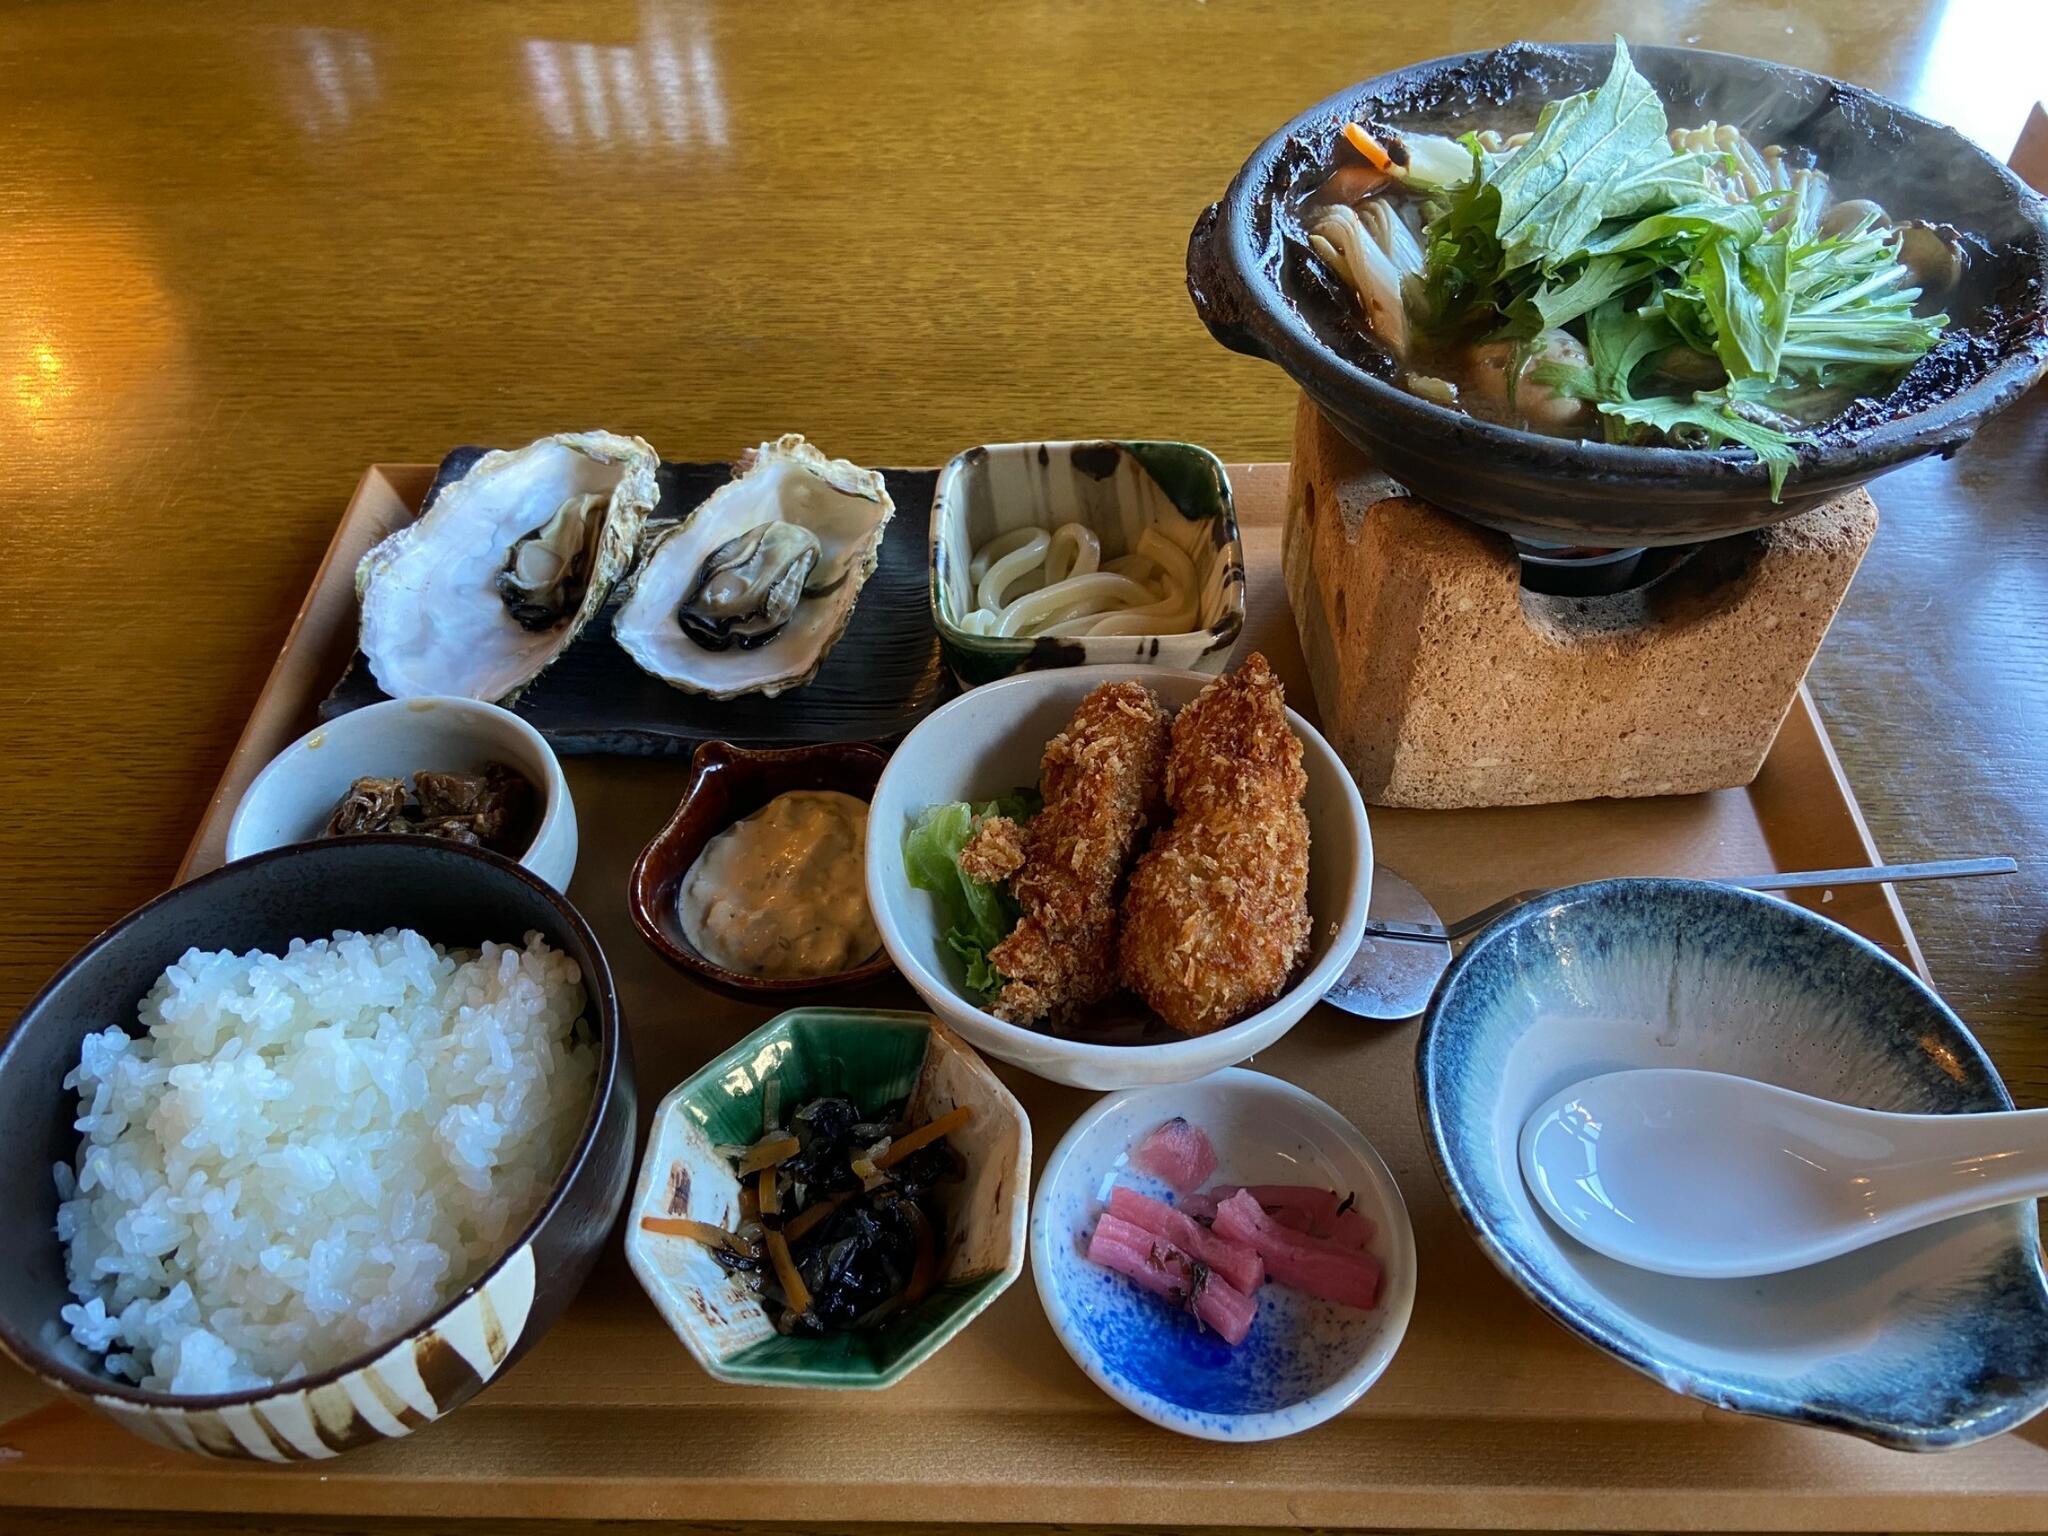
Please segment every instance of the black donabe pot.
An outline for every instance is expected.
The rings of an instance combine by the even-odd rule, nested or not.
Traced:
[[[1309,324],[1284,278],[1288,205],[1332,164],[1342,124],[1352,119],[1453,134],[1492,124],[1505,132],[1532,126],[1542,104],[1598,85],[1611,65],[1610,45],[1519,45],[1409,65],[1340,92],[1298,116],[1262,144],[1190,234],[1187,285],[1201,319],[1224,346],[1273,362],[1297,381],[1328,419],[1391,475],[1432,502],[1509,533],[1540,540],[1616,545],[1685,543],[1762,527],[1804,511],[1906,461],[1959,449],[1986,419],[2018,398],[2048,370],[2048,204],[1965,137],[1857,87],[1790,67],[1690,48],[1644,47],[1631,53],[1680,127],[1709,119],[1740,124],[1756,139],[1814,150],[1841,197],[1871,196],[1894,216],[1949,223],[1984,243],[1949,308],[1958,336],[1917,366],[1882,409],[1859,410],[1803,448],[1778,503],[1771,502],[1767,471],[1747,452],[1630,447],[1552,438],[1491,424],[1427,402],[1339,355]]]
[[[568,901],[514,862],[478,849],[401,834],[288,845],[242,860],[179,886],[127,916],[85,947],[26,1008],[0,1050],[0,1251],[0,1348],[43,1381],[158,1444],[213,1455],[278,1460],[312,1459],[410,1432],[449,1413],[502,1373],[536,1341],[580,1289],[623,1206],[632,1172],[636,1115],[631,1056],[607,962],[588,924]],[[599,1055],[596,1093],[572,1151],[539,1212],[479,1279],[421,1323],[370,1355],[279,1387],[212,1396],[175,1396],[116,1381],[70,1338],[57,1309],[72,1301],[54,1228],[57,1200],[51,1167],[76,1155],[76,1094],[60,1086],[86,1035],[113,1024],[135,1031],[137,1005],[162,972],[188,948],[281,951],[291,939],[325,937],[338,928],[374,932],[412,927],[437,943],[473,948],[488,940],[517,944],[536,930],[580,967]]]

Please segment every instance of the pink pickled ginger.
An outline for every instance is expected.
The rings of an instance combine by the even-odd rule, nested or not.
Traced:
[[[1090,1260],[1123,1275],[1145,1289],[1192,1313],[1233,1347],[1243,1341],[1257,1312],[1257,1301],[1232,1286],[1218,1274],[1165,1240],[1106,1211],[1099,1219],[1086,1254]]]
[[[1281,1225],[1265,1211],[1250,1190],[1242,1190],[1219,1203],[1214,1225],[1215,1235],[1253,1247],[1264,1261],[1269,1280],[1327,1300],[1368,1310],[1378,1301],[1381,1277],[1380,1265],[1370,1254],[1327,1239],[1319,1239]]]
[[[1206,1133],[1180,1116],[1163,1123],[1134,1148],[1130,1156],[1136,1166],[1162,1180],[1178,1193],[1184,1194],[1197,1189],[1214,1174],[1218,1161]]]
[[[1170,1242],[1204,1264],[1241,1292],[1252,1293],[1264,1282],[1264,1266],[1256,1251],[1247,1246],[1226,1240],[1190,1218],[1185,1212],[1119,1184],[1111,1189],[1108,1212]]]

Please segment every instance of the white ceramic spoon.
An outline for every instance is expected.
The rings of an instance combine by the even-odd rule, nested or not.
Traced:
[[[1607,1256],[1648,1271],[1693,1278],[1742,1278],[1800,1268],[1951,1217],[2048,1193],[2048,1110],[1952,1115],[1891,1114],[1848,1106],[1745,1078],[1699,1070],[1641,1069],[1588,1078],[1550,1099],[1525,1122],[1518,1149],[1524,1178],[1541,1208],[1579,1242]]]

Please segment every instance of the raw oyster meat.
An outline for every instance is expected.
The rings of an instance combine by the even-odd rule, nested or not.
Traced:
[[[764,644],[778,636],[800,606],[822,551],[822,542],[810,529],[788,521],[763,522],[714,549],[706,558],[695,585],[678,608],[677,619],[689,636],[708,649],[721,650],[735,642],[745,649]]]
[[[632,559],[646,517],[657,501],[656,452],[640,438],[593,432],[546,437],[520,450],[490,452],[439,494],[423,517],[377,544],[358,565],[357,586],[362,608],[361,646],[379,686],[390,696],[455,695],[507,703],[536,678],[597,614]]]
[[[810,682],[847,625],[862,586],[876,566],[883,533],[895,508],[879,473],[827,457],[798,434],[789,434],[740,456],[733,476],[681,523],[648,541],[612,625],[616,640],[643,669],[680,689],[721,699],[759,692],[769,697]]]

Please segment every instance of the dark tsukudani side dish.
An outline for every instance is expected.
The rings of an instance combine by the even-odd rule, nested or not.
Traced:
[[[1006,1022],[1079,1034],[1115,1018],[1115,999],[1125,992],[1168,1029],[1189,1036],[1205,1035],[1248,1016],[1280,996],[1308,949],[1308,832],[1301,744],[1287,721],[1282,687],[1262,654],[1205,686],[1175,719],[1139,681],[1104,683],[1090,692],[1044,753],[1036,796],[930,807],[905,838],[905,867],[910,884],[934,894],[970,995]]]
[[[907,1122],[902,1102],[865,1116],[848,1097],[826,1096],[807,1101],[748,1147],[731,1149],[730,1162],[741,1183],[738,1230],[680,1217],[644,1216],[640,1225],[649,1232],[701,1242],[723,1267],[743,1277],[760,1295],[778,1332],[803,1336],[877,1328],[930,1293],[940,1277],[948,1233],[936,1186],[961,1178],[965,1166],[948,1138],[968,1124],[973,1110],[964,1104],[919,1125]]]
[[[378,833],[416,834],[479,846],[517,859],[531,844],[537,823],[538,794],[531,782],[513,767],[492,761],[473,774],[419,770],[406,777],[364,776],[356,778],[332,812],[320,836],[333,837]]]

